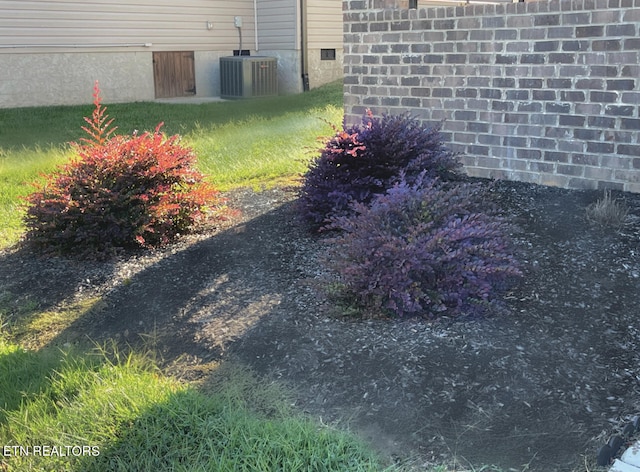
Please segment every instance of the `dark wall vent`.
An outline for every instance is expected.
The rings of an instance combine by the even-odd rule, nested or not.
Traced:
[[[336,60],[336,50],[334,49],[321,49],[321,60]]]

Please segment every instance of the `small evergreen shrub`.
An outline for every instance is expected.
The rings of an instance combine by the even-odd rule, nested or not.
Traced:
[[[344,127],[329,140],[319,156],[313,161],[304,177],[303,185],[300,192],[299,207],[303,218],[315,229],[323,228],[329,218],[349,214],[352,202],[369,203],[375,196],[384,192],[398,182],[402,172],[409,183],[424,172],[429,177],[450,180],[461,166],[455,154],[442,145],[438,128],[427,128],[409,115],[374,117],[369,113],[364,117],[362,125]]]
[[[91,118],[85,118],[89,126],[83,128],[88,135],[80,144],[72,143],[78,155],[66,165],[46,178],[46,182],[27,198],[27,210],[25,220],[27,231],[26,239],[49,252],[73,254],[83,258],[105,258],[120,249],[161,247],[212,216],[219,218],[224,217],[224,204],[217,191],[203,180],[203,175],[194,167],[196,158],[192,150],[181,145],[178,136],[166,137],[160,131],[161,123],[155,131],[129,136],[111,136],[114,130],[102,104],[97,82],[94,91],[94,111]]]
[[[481,186],[470,184],[459,184],[447,186],[422,174],[411,185],[403,179],[384,194],[377,196],[369,206],[362,203],[352,204],[356,215],[332,218],[331,228],[342,230],[339,236],[331,239],[327,261],[337,272],[346,294],[352,297],[362,306],[397,316],[420,316],[432,318],[442,315],[480,314],[497,301],[497,295],[521,275],[517,262],[509,250],[508,225],[492,211],[480,211]]]

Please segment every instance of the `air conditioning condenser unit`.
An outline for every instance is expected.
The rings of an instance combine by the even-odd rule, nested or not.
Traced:
[[[228,99],[236,99],[271,96],[278,95],[277,64],[277,59],[273,57],[247,56],[230,56],[220,58],[221,88],[221,98]]]

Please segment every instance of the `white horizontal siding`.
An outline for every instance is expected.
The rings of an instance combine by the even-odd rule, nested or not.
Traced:
[[[343,38],[343,25],[342,0],[308,0],[307,16],[308,20],[308,43],[309,49],[329,48],[333,48],[342,50]]]
[[[509,3],[516,3],[521,0],[419,0],[419,8],[425,7],[442,6],[466,6],[470,4],[486,4]],[[526,0],[529,1],[539,1],[537,0]]]
[[[257,0],[258,8],[258,32],[260,49],[273,50],[295,50],[300,48],[298,12],[297,4],[299,0]]]
[[[217,50],[221,51],[237,49],[239,44],[238,30],[234,25],[234,16],[241,16],[243,20],[243,49],[253,49],[255,43],[253,0],[238,0],[231,2],[208,0],[65,0],[0,0],[0,54],[28,50],[61,52],[89,48],[102,47],[106,50],[118,50],[119,45],[153,43],[152,50]],[[207,29],[207,22],[212,22],[212,30]]]

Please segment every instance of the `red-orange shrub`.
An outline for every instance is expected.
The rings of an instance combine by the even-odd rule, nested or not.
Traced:
[[[167,137],[160,132],[160,124],[154,132],[110,137],[112,120],[107,120],[97,86],[94,95],[95,110],[91,118],[84,119],[91,125],[83,128],[91,139],[84,139],[82,144],[73,144],[78,156],[48,177],[38,190],[27,197],[27,210],[26,214],[27,240],[50,252],[73,254],[81,257],[104,258],[120,249],[160,247],[187,232],[209,217],[222,218],[224,213],[224,203],[217,190],[203,180],[203,176],[195,167],[196,156],[190,148],[180,145],[179,136]]]

